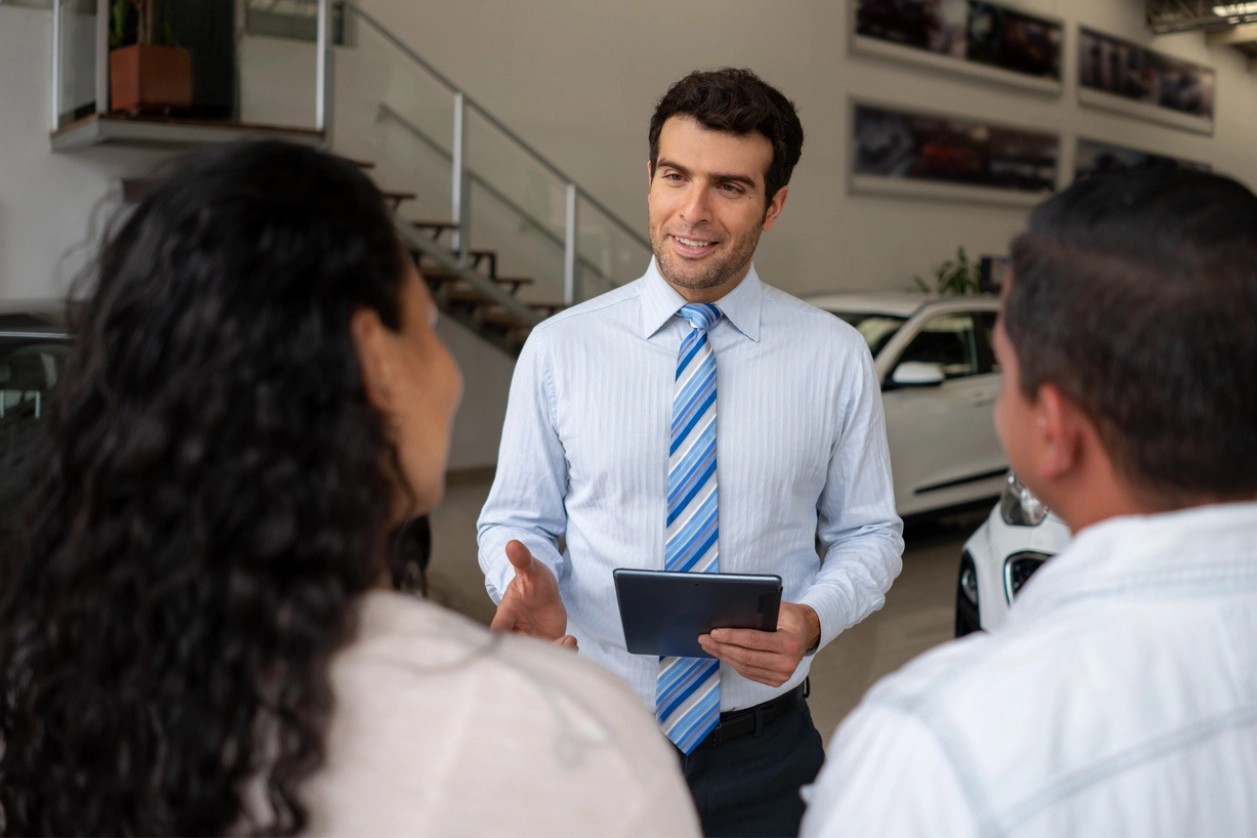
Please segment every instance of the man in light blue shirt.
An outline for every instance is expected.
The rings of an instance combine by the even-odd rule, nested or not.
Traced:
[[[718,564],[720,572],[779,574],[785,594],[776,632],[716,628],[700,642],[719,663],[719,723],[690,753],[678,752],[708,834],[795,834],[803,810],[797,790],[815,776],[824,752],[802,696],[812,653],[883,604],[885,593],[901,568],[902,528],[895,511],[879,386],[868,350],[859,334],[835,317],[762,283],[751,262],[760,234],[774,226],[786,201],[788,179],[802,147],[802,129],[792,103],[746,69],[694,73],[673,85],[658,105],[650,127],[649,226],[654,257],[643,278],[561,313],[535,328],[519,359],[513,380],[495,482],[479,522],[480,558],[488,592],[500,604],[493,627],[543,636],[574,646],[622,676],[654,710],[660,685],[660,658],[627,653],[611,576],[616,567],[664,569],[670,442],[678,348],[691,326],[677,314],[686,303],[714,303],[721,317],[707,332],[717,371]]]

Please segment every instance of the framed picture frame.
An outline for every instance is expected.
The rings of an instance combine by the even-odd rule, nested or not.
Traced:
[[[1035,12],[1023,11],[1014,5],[978,0],[851,0],[849,26],[852,53],[891,58],[925,67],[1056,95],[1062,92],[1063,21]]]
[[[851,145],[849,174],[850,192],[894,196],[976,201],[1017,206],[1034,206],[1057,188],[1061,136],[1040,129],[1012,126],[979,117],[936,113],[852,98],[849,110]]]
[[[1075,143],[1074,156],[1074,180],[1095,174],[1145,168],[1183,168],[1210,171],[1212,166],[1208,163],[1170,156],[1118,144],[1078,136]]]
[[[1137,44],[1084,27],[1079,27],[1078,48],[1078,100],[1081,104],[1104,109],[1182,129],[1212,135],[1214,128],[1216,85],[1216,73],[1212,68],[1154,51]]]

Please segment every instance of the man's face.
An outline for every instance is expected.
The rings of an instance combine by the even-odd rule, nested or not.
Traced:
[[[765,194],[765,176],[773,156],[771,141],[758,133],[742,136],[708,129],[689,116],[674,116],[665,121],[659,136],[657,161],[651,174],[648,202],[651,245],[663,277],[689,302],[713,302],[729,292],[746,276],[762,230],[770,230],[784,203],[787,190],[783,187],[769,202]]]

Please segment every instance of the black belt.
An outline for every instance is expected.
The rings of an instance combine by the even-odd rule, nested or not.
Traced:
[[[808,679],[791,690],[771,700],[749,708],[722,713],[718,724],[713,730],[700,744],[696,750],[715,747],[757,732],[795,708],[807,696]]]

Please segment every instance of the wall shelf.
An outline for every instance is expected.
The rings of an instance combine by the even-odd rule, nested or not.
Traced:
[[[325,133],[319,130],[174,117],[132,116],[121,114],[92,114],[58,129],[51,134],[52,151],[67,151],[104,144],[159,147],[176,147],[201,144],[231,142],[236,140],[271,138],[318,146],[325,144]]]

